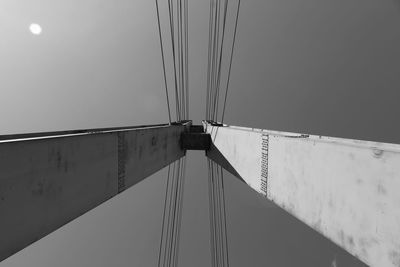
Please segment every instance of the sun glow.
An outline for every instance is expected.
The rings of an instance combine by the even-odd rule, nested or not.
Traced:
[[[36,35],[40,35],[42,31],[42,27],[39,24],[33,23],[31,24],[30,24],[29,28],[32,34]]]

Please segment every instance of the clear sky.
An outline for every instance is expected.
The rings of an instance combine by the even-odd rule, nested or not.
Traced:
[[[388,142],[400,143],[399,113],[400,63],[400,4],[398,0],[242,0],[242,5],[225,122],[234,125]],[[0,134],[162,123],[168,120],[166,108],[154,1],[144,0],[0,0]],[[163,198],[166,172],[163,170],[17,254],[0,263],[0,267],[17,266],[155,266],[160,235]],[[226,185],[229,245],[232,266],[362,266],[338,248],[277,208],[231,176],[226,173]],[[210,266],[206,176],[206,161],[202,152],[189,152],[183,215],[180,266]],[[208,35],[208,1],[189,1],[190,31],[190,116],[197,124],[204,118]],[[162,19],[165,25],[167,12],[164,0],[160,0]],[[234,10],[229,10],[231,32]],[[33,35],[31,24],[40,24],[41,33],[35,25]]]

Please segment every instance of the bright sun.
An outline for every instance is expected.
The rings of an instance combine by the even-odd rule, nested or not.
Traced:
[[[30,24],[29,28],[32,34],[36,35],[40,35],[42,31],[42,29],[40,25],[35,23],[31,23],[33,24]]]

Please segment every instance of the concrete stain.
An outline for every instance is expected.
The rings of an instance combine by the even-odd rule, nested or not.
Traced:
[[[381,158],[384,153],[384,151],[380,149],[374,148],[373,149],[373,156],[376,158]]]
[[[393,266],[400,267],[400,251],[392,251],[390,252],[389,253],[389,257],[390,261],[395,265]]]
[[[37,197],[44,197],[48,199],[52,199],[57,198],[57,197],[63,190],[62,186],[60,185],[56,185],[54,180],[49,180],[49,178],[42,177],[40,178],[34,180],[36,180],[33,184],[31,188],[31,192],[32,196]]]
[[[141,146],[139,146],[139,159],[143,158],[142,157],[143,151],[143,147]]]
[[[355,244],[354,239],[354,238],[350,236],[347,236],[346,240],[347,238],[347,243],[351,248],[354,247]]]
[[[339,233],[340,244],[345,244],[345,236],[343,230],[340,230]]]
[[[66,160],[64,163],[64,172],[67,173],[69,169],[69,162]]]
[[[377,192],[382,195],[386,195],[387,193],[387,191],[383,184],[380,182],[379,182],[377,186]]]
[[[44,192],[44,182],[42,181],[38,181],[34,187],[32,189],[32,195],[35,196],[42,196]]]
[[[165,136],[163,142],[162,148],[163,150],[167,150],[168,144],[168,136]]]
[[[371,246],[375,243],[377,243],[377,240],[373,239],[368,239],[363,237],[358,240],[358,244],[361,249],[361,251],[364,257],[368,257],[367,249],[368,250],[369,250]]]
[[[157,141],[158,141],[156,136],[153,136],[151,140],[151,145],[153,146],[157,145]]]
[[[328,204],[330,208],[330,209],[334,210],[335,209],[334,204],[332,197],[332,195],[329,199]]]

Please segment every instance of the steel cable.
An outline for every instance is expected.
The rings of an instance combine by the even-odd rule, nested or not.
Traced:
[[[162,59],[162,63],[163,69],[164,79],[166,94],[167,104],[169,119],[169,124],[171,124],[171,116],[169,98],[167,84],[166,72],[165,68],[164,49],[162,39],[161,28],[160,21],[159,8],[158,4],[158,0],[155,0],[157,16],[158,27],[159,33],[160,46]]]
[[[167,202],[169,189],[170,177],[170,164],[168,167],[168,174],[167,179],[165,196],[164,200],[164,204],[162,220],[162,226],[160,242],[159,250],[158,265],[160,267],[161,265],[162,250],[162,246],[166,241],[164,243],[164,236],[165,222],[165,218],[167,206]]]
[[[223,175],[223,171],[221,167],[209,159],[207,159],[208,169],[208,182],[209,204],[210,235],[211,266],[216,267],[229,266],[229,257],[228,246],[227,229],[226,218],[225,197]]]
[[[217,90],[216,97],[216,110],[215,117],[213,120],[217,121],[218,113],[219,92],[220,88],[221,72],[222,60],[224,43],[225,35],[226,20],[227,14],[228,0],[225,0],[224,14],[223,19],[223,23],[222,36],[219,59],[219,64],[217,78],[216,92]]]
[[[176,120],[179,121],[181,120],[180,115],[179,97],[178,94],[178,83],[177,79],[176,62],[175,57],[176,59],[175,50],[175,38],[174,23],[174,19],[173,4],[172,0],[168,0],[168,4],[170,31],[171,35],[172,51],[173,64],[174,72],[173,70],[174,76],[175,92],[176,112]]]
[[[224,121],[225,111],[227,98],[229,85],[230,81],[231,70],[232,66],[232,60],[235,46],[237,31],[238,20],[240,8],[241,0],[238,0],[237,12],[236,15],[235,24],[233,41],[231,50],[229,68],[228,73],[227,82],[224,100],[223,111],[221,121],[222,124]]]

